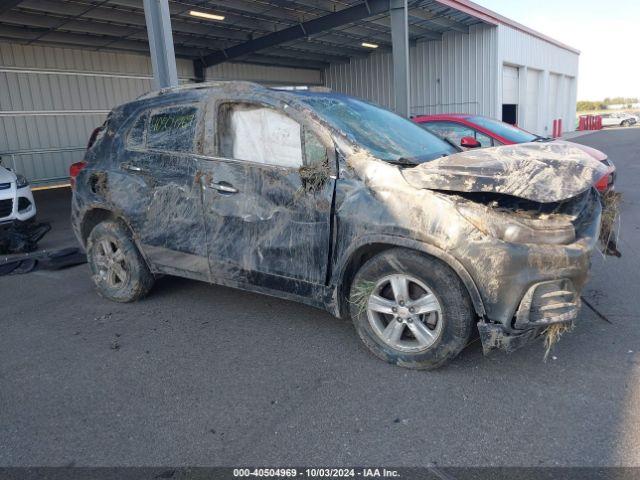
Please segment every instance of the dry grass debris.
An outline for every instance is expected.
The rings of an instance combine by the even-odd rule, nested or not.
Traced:
[[[551,350],[554,345],[559,342],[560,339],[563,334],[570,331],[574,328],[574,323],[573,322],[569,323],[558,323],[550,325],[545,329],[543,333],[544,337],[544,349],[545,347],[544,361],[546,361]]]
[[[618,238],[619,222],[622,196],[621,192],[609,191],[602,194],[601,198],[602,206],[602,210],[601,225],[599,239],[603,253],[620,256],[616,246]]]
[[[352,304],[357,307],[357,315],[360,315],[366,311],[368,305],[369,299],[374,290],[376,286],[376,282],[370,281],[361,281],[351,289],[349,301]]]
[[[302,180],[302,190],[306,193],[313,193],[321,190],[329,178],[331,173],[331,170],[327,161],[309,166],[303,166],[298,169]]]

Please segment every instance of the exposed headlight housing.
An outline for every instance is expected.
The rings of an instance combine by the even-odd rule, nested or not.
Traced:
[[[29,185],[29,183],[25,176],[21,174],[16,174],[16,188],[18,189],[23,188]]]
[[[553,215],[542,215],[538,218],[515,218],[513,213],[497,211],[473,202],[467,202],[457,205],[458,212],[479,230],[486,234],[510,243],[529,244],[569,244],[575,240],[575,229],[568,216],[559,214]]]

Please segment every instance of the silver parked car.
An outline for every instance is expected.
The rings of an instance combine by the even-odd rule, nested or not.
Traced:
[[[609,113],[601,114],[602,122],[603,127],[615,126],[619,126],[626,127],[631,126],[637,123],[637,120],[635,116],[624,112],[615,112],[613,113]]]

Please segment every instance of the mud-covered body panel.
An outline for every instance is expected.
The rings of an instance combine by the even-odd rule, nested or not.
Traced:
[[[96,210],[106,211],[125,222],[153,272],[163,272],[266,293],[324,308],[338,316],[345,313],[346,278],[355,254],[373,245],[402,246],[439,258],[453,269],[467,288],[479,318],[511,328],[512,319],[526,291],[536,282],[568,277],[579,290],[587,279],[590,255],[597,239],[600,208],[595,200],[576,231],[576,240],[564,245],[524,244],[509,243],[482,232],[459,212],[459,205],[468,201],[455,193],[471,191],[501,193],[552,203],[588,190],[600,166],[574,150],[534,150],[529,147],[504,147],[473,152],[477,157],[454,155],[413,168],[404,168],[376,159],[352,143],[292,93],[275,91],[237,81],[153,94],[114,110],[103,140],[87,153],[88,165],[77,178],[72,207],[73,226],[80,241],[84,242]],[[315,189],[306,189],[299,170],[221,158],[211,154],[215,146],[215,118],[210,111],[228,100],[260,103],[283,109],[294,119],[314,130],[332,153],[327,177]],[[141,110],[183,103],[198,104],[201,120],[192,152],[173,154],[128,150],[125,135]],[[238,190],[231,195],[208,187],[216,183]],[[132,164],[142,171],[123,170],[123,164]],[[548,176],[554,168],[563,181]],[[508,155],[516,157],[511,165]]]
[[[475,307],[477,311],[484,311],[488,319],[508,325],[527,289],[535,282],[559,278],[569,278],[580,289],[587,279],[591,255],[598,237],[600,206],[595,197],[590,201],[579,226],[576,241],[566,245],[514,244],[486,235],[475,228],[461,216],[456,206],[465,201],[462,197],[414,187],[402,179],[410,169],[401,171],[398,167],[377,161],[372,161],[361,155],[354,155],[350,162],[364,181],[341,195],[339,186],[337,197],[338,237],[337,248],[339,253],[342,246],[357,244],[360,236],[385,235],[412,239],[425,245],[423,249],[431,254],[439,257],[457,271],[463,269],[473,280],[483,304]],[[363,225],[360,212],[372,212],[367,223]],[[451,256],[460,264],[454,266]]]
[[[157,95],[117,108],[112,114],[103,140],[87,153],[88,166],[79,174],[72,207],[72,224],[81,243],[87,239],[83,227],[92,211],[107,210],[125,221],[153,271],[185,276],[293,299],[323,307],[332,302],[326,288],[331,247],[332,204],[335,178],[326,178],[320,187],[307,192],[298,170],[215,157],[212,153],[215,121],[203,120],[192,151],[183,153],[142,150],[128,147],[127,134],[141,112],[176,104],[198,105],[201,117],[224,101],[251,101],[276,107],[282,105],[282,99],[272,91],[260,88],[256,94],[253,86],[240,83],[236,86],[225,85],[223,90],[188,90],[179,94]],[[237,193],[229,195],[209,187],[222,183],[236,189]],[[93,189],[94,178],[99,178],[100,189]],[[300,113],[291,112],[294,118],[306,121]]]

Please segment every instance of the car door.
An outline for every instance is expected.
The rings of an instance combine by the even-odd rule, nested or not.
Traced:
[[[149,109],[141,112],[127,136],[127,153],[119,168],[128,175],[126,188],[121,189],[123,208],[130,210],[130,217],[144,253],[156,269],[164,272],[204,279],[209,279],[208,257],[203,223],[200,184],[196,181],[197,159],[199,144],[197,135],[202,115],[200,106],[197,102]]]
[[[310,285],[324,284],[327,280],[331,240],[331,214],[335,180],[335,148],[329,135],[322,127],[277,101],[265,103],[239,97],[231,100],[213,101],[208,105],[205,149],[208,153],[200,162],[203,207],[211,273],[211,277],[253,284],[304,295]]]

